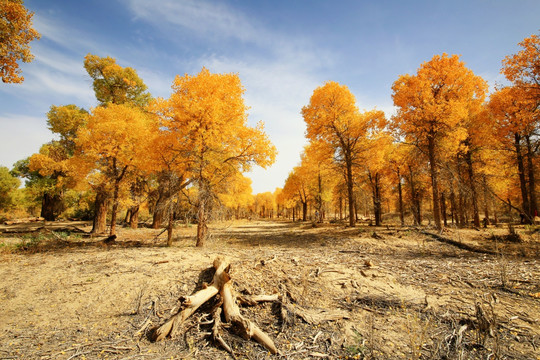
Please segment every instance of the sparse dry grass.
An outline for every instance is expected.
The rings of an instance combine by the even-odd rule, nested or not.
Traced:
[[[22,248],[21,234],[6,234],[1,238],[0,287],[0,358],[57,359],[107,358],[112,359],[219,359],[231,357],[204,335],[211,329],[203,308],[186,324],[184,336],[152,344],[144,335],[150,328],[163,322],[175,309],[179,295],[189,295],[208,278],[208,269],[217,254],[231,257],[233,280],[238,291],[254,294],[287,294],[290,301],[309,309],[341,309],[348,312],[348,319],[307,325],[300,317],[284,324],[275,305],[267,304],[242,309],[245,315],[273,337],[282,356],[272,357],[254,342],[247,342],[225,331],[224,339],[240,358],[259,359],[353,358],[440,359],[481,359],[490,358],[535,359],[540,352],[540,270],[537,234],[524,227],[516,229],[524,241],[517,243],[501,240],[507,229],[491,228],[482,231],[450,229],[441,235],[487,251],[497,250],[498,255],[467,251],[439,241],[412,228],[388,227],[345,228],[337,224],[312,227],[309,223],[247,222],[214,224],[214,234],[204,249],[194,248],[195,227],[177,226],[174,244],[171,248],[164,247],[165,234],[156,240],[159,229],[121,229],[117,243],[108,247],[99,244],[99,239],[70,233],[61,241],[46,230],[38,245]],[[478,314],[477,303],[484,309],[484,319]],[[61,229],[71,225],[67,223],[54,225]],[[79,229],[87,230],[84,224],[76,224]],[[490,326],[481,325],[486,318]]]

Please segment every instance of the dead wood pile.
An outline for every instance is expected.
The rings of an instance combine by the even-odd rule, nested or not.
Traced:
[[[233,351],[220,335],[223,328],[228,328],[246,340],[253,339],[265,348],[272,354],[277,354],[278,350],[273,340],[253,322],[243,316],[240,311],[239,305],[248,306],[253,306],[263,302],[271,302],[279,304],[282,324],[290,323],[292,316],[297,316],[309,324],[316,324],[326,321],[330,321],[349,317],[345,311],[322,311],[305,309],[298,305],[289,303],[286,295],[282,296],[278,294],[245,296],[236,293],[233,287],[230,273],[231,265],[226,258],[219,256],[213,261],[213,267],[215,271],[212,282],[208,284],[203,284],[203,288],[192,295],[180,298],[181,305],[178,311],[164,323],[151,331],[150,337],[151,341],[159,341],[168,338],[174,338],[182,333],[182,324],[204,304],[217,296],[217,302],[211,312],[213,325],[211,335],[214,341],[218,344],[235,358]],[[224,324],[222,320],[223,313]]]

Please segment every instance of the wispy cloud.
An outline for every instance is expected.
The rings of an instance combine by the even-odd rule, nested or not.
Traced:
[[[0,124],[2,124],[2,130],[0,133],[0,141],[3,151],[0,151],[0,164],[9,168],[17,161],[29,156],[39,151],[40,145],[52,140],[52,134],[47,128],[43,126],[44,118],[38,117],[10,114],[0,116]]]
[[[180,26],[205,36],[217,36],[221,38],[236,38],[243,41],[254,42],[259,41],[260,30],[249,21],[246,17],[230,8],[224,3],[192,0],[171,0],[161,1],[159,5],[145,0],[126,0],[127,4],[136,17],[160,27],[166,25],[171,25]]]

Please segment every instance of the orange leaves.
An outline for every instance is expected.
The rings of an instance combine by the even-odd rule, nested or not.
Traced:
[[[33,13],[29,13],[22,3],[22,1],[8,0],[2,0],[0,3],[0,31],[1,35],[0,52],[0,77],[4,83],[21,83],[25,79],[19,74],[21,73],[17,61],[29,62],[33,60],[33,56],[30,52],[30,48],[29,43],[35,39],[39,39],[40,35],[36,30],[32,28],[32,21]]]
[[[189,75],[177,76],[172,87],[174,91],[170,98],[166,100],[159,99],[151,105],[151,109],[159,116],[162,135],[171,142],[170,151],[177,154],[186,170],[212,183],[222,181],[235,172],[248,171],[253,163],[265,167],[274,162],[276,150],[264,132],[262,121],[255,127],[248,127],[247,122],[247,109],[242,97],[244,90],[237,74],[212,74],[204,67],[200,73],[194,76]]]
[[[148,162],[148,155],[151,151],[152,139],[157,132],[157,126],[142,110],[124,105],[118,105],[110,104],[107,108],[99,107],[94,109],[85,127],[80,129],[77,135],[76,143],[80,151],[79,157],[92,164],[99,173],[114,179],[121,175],[124,168],[130,171],[134,168],[144,170],[152,166]]]
[[[353,95],[346,86],[331,81],[314,90],[309,105],[302,108],[302,114],[307,126],[306,137],[311,140],[315,140],[319,139],[328,142],[334,142],[336,134],[342,134],[352,129],[351,124],[355,120],[358,110],[355,104],[355,99]]]
[[[540,80],[540,36],[532,34],[529,38],[526,38],[518,45],[523,49],[516,54],[507,56],[503,61],[503,67],[501,71],[507,79],[518,85],[527,85],[525,84],[536,86],[538,92]]]
[[[394,118],[395,125],[405,135],[413,136],[417,141],[421,141],[427,137],[433,137],[444,132],[452,131],[464,120],[468,118],[470,110],[474,106],[478,107],[483,102],[487,89],[487,83],[481,78],[475,75],[459,60],[459,56],[443,54],[442,56],[436,55],[431,61],[423,63],[414,76],[408,75],[401,76],[392,86],[394,103],[398,108],[398,115]]]

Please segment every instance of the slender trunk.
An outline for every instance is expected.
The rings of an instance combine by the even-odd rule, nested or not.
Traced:
[[[416,188],[416,184],[414,178],[412,167],[409,164],[409,182],[411,194],[412,210],[414,222],[414,225],[421,225],[420,203],[419,194],[418,190]]]
[[[307,206],[307,201],[302,201],[302,221],[306,221],[307,219],[307,209],[308,211]]]
[[[354,202],[353,183],[352,164],[352,160],[348,159],[346,161],[346,167],[347,189],[348,193],[349,211],[349,226],[351,227],[355,227],[355,215]]]
[[[401,175],[399,169],[397,170],[398,186],[398,198],[399,204],[400,220],[401,226],[404,226],[404,214],[403,199],[402,188],[401,179]]]
[[[453,184],[451,184],[450,197],[450,202],[452,211],[452,215],[451,220],[452,218],[452,224],[458,223],[459,222],[457,212],[457,207],[456,198],[454,190]]]
[[[207,217],[206,204],[206,200],[203,195],[199,200],[198,213],[198,217],[197,236],[196,247],[200,247],[204,246],[208,236]]]
[[[524,163],[521,148],[521,136],[515,132],[514,137],[515,142],[514,143],[518,168],[518,173],[520,182],[520,186],[522,198],[522,210],[524,214],[530,214],[529,193],[527,189],[527,185],[525,177]]]
[[[440,208],[440,202],[438,184],[438,174],[436,162],[435,147],[435,139],[431,135],[428,139],[428,153],[430,165],[430,171],[432,187],[433,213],[434,222],[437,229],[442,229],[441,223]]]
[[[170,201],[169,208],[169,217],[167,229],[167,245],[168,247],[172,246],[173,225],[174,218],[173,213],[173,203],[174,202]]]
[[[446,227],[448,226],[447,219],[447,215],[446,198],[444,190],[441,194],[441,209],[444,226]]]
[[[470,151],[467,151],[466,155],[466,159],[467,169],[469,180],[469,186],[471,190],[471,198],[473,210],[473,221],[476,228],[480,228],[480,221],[477,194],[474,178],[474,172],[472,160],[472,155]]]
[[[380,227],[381,223],[381,211],[382,213],[381,206],[380,192],[379,179],[379,175],[377,172],[374,177],[368,171],[368,177],[370,181],[372,188],[372,196],[374,209],[375,225]]]
[[[536,192],[534,165],[533,156],[534,156],[531,143],[530,136],[526,135],[525,137],[527,146],[527,159],[528,175],[529,185],[528,183],[529,191],[529,205],[530,209],[529,214],[530,220],[533,221],[538,211]]]
[[[486,178],[486,176],[484,173],[483,178],[483,187],[484,207],[484,221],[487,226],[491,223],[490,219],[489,210],[489,199],[488,186]]]
[[[100,187],[97,191],[95,200],[94,205],[94,212],[93,227],[91,233],[94,234],[104,233],[107,227],[106,223],[108,204],[108,195],[104,188]]]

